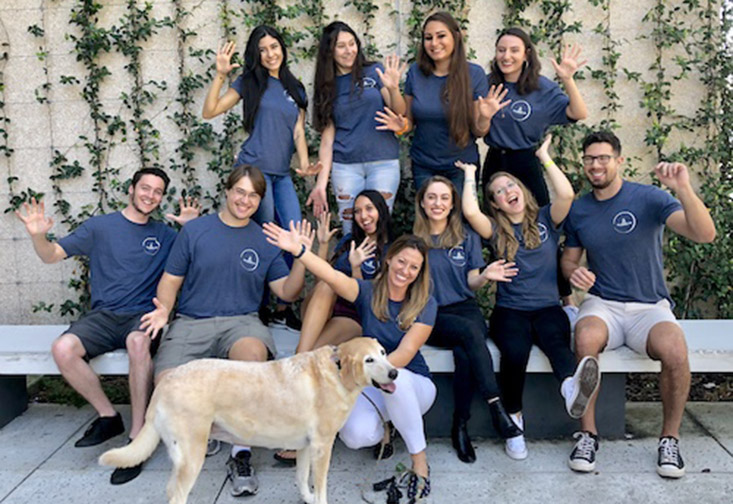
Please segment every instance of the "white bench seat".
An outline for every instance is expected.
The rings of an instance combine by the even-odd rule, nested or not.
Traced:
[[[63,325],[31,326],[6,325],[0,327],[0,375],[49,375],[60,374],[50,353],[51,343],[69,326]],[[719,372],[733,372],[733,320],[685,320],[680,322],[687,336],[691,370],[698,373]],[[603,353],[600,360],[602,372],[617,373],[659,372],[660,364],[636,353],[625,347],[616,350]],[[128,373],[128,360],[124,349],[98,356],[90,362],[97,373],[105,375],[124,375]],[[433,373],[452,373],[454,369],[452,351],[427,346],[421,351]],[[276,328],[273,332],[280,357],[292,355],[297,344],[298,334]],[[528,373],[551,373],[550,363],[540,349],[533,347],[528,366]],[[499,353],[492,341],[487,343],[495,363],[499,363]]]

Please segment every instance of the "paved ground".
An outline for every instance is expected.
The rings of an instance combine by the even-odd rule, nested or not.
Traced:
[[[503,452],[503,447],[496,439],[476,442],[478,461],[472,465],[460,464],[446,439],[430,439],[428,451],[432,469],[433,493],[430,503],[591,503],[681,503],[712,504],[733,502],[733,403],[689,403],[683,427],[682,453],[687,464],[687,476],[680,481],[664,481],[655,474],[656,438],[659,428],[660,404],[630,402],[627,407],[628,439],[602,442],[596,472],[588,475],[573,474],[565,465],[570,446],[570,440],[529,441],[529,459],[521,462],[512,461]],[[123,486],[115,487],[108,484],[110,469],[98,466],[95,460],[104,450],[121,444],[122,436],[97,447],[78,449],[72,446],[95,415],[91,409],[49,405],[32,405],[28,411],[0,431],[0,504],[162,503],[170,465],[162,444],[148,463],[141,477]],[[256,450],[254,459],[261,483],[260,493],[253,497],[236,499],[230,496],[224,468],[226,453],[208,459],[189,499],[190,503],[295,504],[300,502],[294,480],[294,470],[278,466],[268,450]],[[362,503],[362,491],[372,482],[388,477],[400,461],[409,461],[400,442],[393,460],[375,463],[369,451],[351,452],[337,441],[329,479],[329,503]]]

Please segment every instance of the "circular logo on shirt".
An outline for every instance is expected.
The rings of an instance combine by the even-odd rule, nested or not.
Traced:
[[[362,80],[362,84],[363,88],[373,88],[377,86],[377,83],[375,79],[370,77],[364,77]]]
[[[542,223],[538,223],[539,236],[541,243],[542,243],[546,242],[549,236],[548,228]]]
[[[371,258],[364,261],[361,265],[361,269],[363,274],[373,276],[378,270],[380,265],[379,261],[374,258]]]
[[[637,224],[637,218],[632,212],[624,210],[616,214],[612,220],[612,224],[615,231],[621,234],[627,234],[632,232],[635,228]]]
[[[448,252],[449,260],[455,265],[461,267],[466,264],[466,254],[464,249],[462,245],[460,245],[450,249]]]
[[[159,240],[155,236],[151,236],[146,238],[142,241],[142,246],[145,253],[149,255],[154,256],[157,254],[161,247]]]
[[[259,257],[256,251],[250,248],[248,248],[243,250],[240,254],[240,265],[247,271],[253,271],[258,268],[259,262]]]
[[[515,102],[512,102],[509,106],[510,115],[518,122],[522,122],[526,120],[530,117],[532,112],[532,108],[528,101],[523,100],[519,100]]]

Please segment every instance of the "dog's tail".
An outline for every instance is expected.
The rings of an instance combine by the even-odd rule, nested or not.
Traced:
[[[137,466],[150,457],[160,441],[160,436],[155,428],[154,423],[151,419],[146,419],[145,424],[133,441],[126,446],[120,448],[109,450],[99,457],[99,461],[100,465],[119,467],[123,468]]]

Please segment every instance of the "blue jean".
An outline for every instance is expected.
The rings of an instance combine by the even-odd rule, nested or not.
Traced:
[[[253,216],[253,220],[261,225],[266,222],[277,222],[283,229],[288,229],[290,221],[297,222],[301,220],[302,216],[298,198],[292,179],[289,175],[280,176],[263,173],[266,183],[266,191],[257,211]],[[292,267],[293,259],[291,254],[283,254],[288,266]],[[266,284],[263,300],[266,306],[269,296],[269,289]],[[288,303],[278,298],[278,304],[283,305]]]
[[[391,212],[400,181],[400,165],[398,159],[371,162],[342,164],[334,162],[332,169],[332,189],[336,198],[339,214],[339,218],[342,224],[342,231],[345,235],[352,232],[353,217],[351,213],[356,195],[364,189],[372,189],[381,192]]]
[[[259,207],[253,218],[257,223],[261,225],[266,222],[272,222],[276,221],[282,228],[288,229],[290,221],[297,222],[301,220],[302,216],[298,198],[294,186],[292,179],[289,175],[280,175],[263,174],[267,183],[265,195],[262,199]]]
[[[459,196],[462,195],[463,185],[465,176],[464,171],[456,167],[450,167],[447,169],[442,168],[444,167],[437,168],[420,165],[413,162],[412,165],[413,180],[416,192],[418,191],[424,182],[434,175],[440,175],[449,179],[457,189]]]

